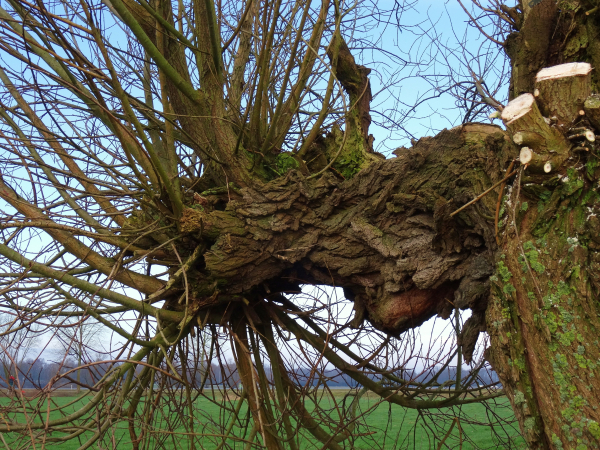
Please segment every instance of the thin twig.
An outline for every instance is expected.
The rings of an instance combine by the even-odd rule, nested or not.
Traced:
[[[452,422],[450,427],[446,434],[440,442],[437,448],[437,450],[441,450],[446,440],[447,440],[451,433],[454,427],[457,422],[457,418],[455,417]]]
[[[498,186],[506,181],[515,174],[517,173],[517,169],[498,182],[478,196],[474,199],[463,206],[452,213],[450,215],[451,217],[455,215],[482,198]]]

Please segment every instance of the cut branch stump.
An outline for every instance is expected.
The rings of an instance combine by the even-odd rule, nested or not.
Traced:
[[[591,93],[591,65],[587,63],[575,62],[541,69],[536,76],[535,83],[537,97],[542,114],[546,117],[556,117],[559,126],[570,126],[580,115],[584,108],[584,103]]]

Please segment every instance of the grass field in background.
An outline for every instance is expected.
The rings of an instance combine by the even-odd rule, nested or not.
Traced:
[[[437,448],[440,440],[435,440],[434,435],[440,438],[444,436],[458,410],[444,409],[435,412],[438,416],[426,419],[417,411],[386,403],[378,403],[375,397],[363,396],[358,407],[366,415],[357,426],[356,432],[364,434],[351,445],[347,442],[345,448],[370,450],[378,448],[389,449],[424,449]],[[503,443],[493,438],[491,428],[477,423],[488,422],[493,415],[511,420],[514,416],[507,404],[507,399],[501,398],[496,407],[487,408],[480,404],[462,405],[461,412],[462,449],[527,448],[518,434],[516,425],[504,426],[505,432],[498,426],[495,430],[501,435],[508,435]],[[229,423],[230,413],[206,398],[196,400],[197,414],[194,433],[217,434],[222,433],[211,421],[223,424]],[[175,416],[164,407],[161,411],[162,421],[154,431],[157,439],[150,450],[187,448],[189,436],[184,434],[184,428],[178,425],[175,432],[164,432],[170,428],[164,420]],[[132,448],[126,421],[121,421],[116,424],[101,445],[95,444],[91,448],[128,450]],[[34,448],[26,438],[15,433],[4,433],[2,437],[10,450]],[[88,431],[78,439],[64,443],[48,442],[44,449],[76,450],[93,434]],[[196,449],[215,450],[218,446],[217,441],[209,436],[201,436],[196,439]],[[301,450],[322,448],[322,444],[317,443],[310,434],[296,439]],[[460,448],[459,430],[456,423],[446,442],[451,449]],[[335,404],[330,397],[324,396],[319,401],[321,408],[330,409],[330,417],[336,417]],[[243,450],[246,444],[238,440],[228,439],[226,448]],[[1,419],[7,418],[6,409],[10,400],[6,398],[0,398]],[[55,397],[51,400],[59,405],[66,405],[75,399],[67,397]],[[83,398],[68,408],[70,413],[89,400]],[[334,393],[338,405],[347,391],[337,389]],[[234,426],[232,435],[243,436],[244,430]],[[231,395],[232,400],[224,403],[233,410],[237,402]],[[242,420],[247,414],[245,402],[240,414]],[[38,404],[39,399],[30,399],[32,408]],[[223,399],[218,393],[214,399],[218,404]],[[51,413],[51,419],[59,418],[58,413]],[[46,400],[41,408],[45,418]],[[42,449],[41,445],[37,443],[34,449]],[[51,437],[59,437],[59,433],[53,433]],[[135,424],[138,431],[140,424]],[[24,419],[21,413],[19,419]]]

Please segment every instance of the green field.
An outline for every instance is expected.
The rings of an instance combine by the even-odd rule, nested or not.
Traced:
[[[469,404],[459,408],[420,412],[387,403],[378,403],[375,398],[364,396],[360,401],[358,414],[364,413],[358,420],[353,434],[360,435],[352,442],[346,440],[339,445],[348,449],[437,449],[454,420],[454,425],[442,448],[483,449],[526,448],[514,425],[506,424],[514,417],[505,399],[501,399],[494,405]],[[206,398],[195,401],[196,410],[194,420],[195,449],[216,450],[221,440],[220,436],[230,420],[232,414]],[[156,416],[157,422],[146,430],[154,436],[150,449],[188,449],[190,435],[177,419],[178,415],[165,406]],[[44,446],[40,445],[39,437],[34,446],[31,442],[32,434],[4,433],[0,445],[12,450],[31,449],[49,449],[72,450],[80,448],[93,434],[89,431],[68,442],[57,442],[53,439],[63,434],[57,432],[49,433]],[[100,444],[96,443],[89,448],[106,450],[111,449],[127,450],[132,448],[127,421],[115,421]],[[242,438],[248,437],[253,424],[251,420],[244,420],[247,416],[246,401],[238,414],[241,420],[235,423],[224,448],[244,450],[246,445]],[[335,393],[336,402],[324,396],[319,402],[322,409],[328,412],[328,417],[340,417],[335,405],[340,406],[344,392]],[[308,433],[304,431],[295,439],[300,450],[324,448]],[[0,398],[1,419],[23,419],[23,413],[8,413],[9,399]],[[39,422],[46,417],[46,400],[41,406],[36,399],[30,401],[30,407],[37,406],[41,413],[35,421]],[[51,399],[56,405],[68,405],[74,398],[58,397]],[[71,412],[85,403],[85,398],[66,408],[65,413]],[[225,400],[224,404],[233,410],[237,402]],[[136,432],[141,431],[142,423],[135,423]],[[483,425],[491,420],[496,422],[494,427]],[[323,428],[327,428],[325,419],[321,418],[320,423]],[[59,413],[52,412],[51,419],[60,417]],[[215,397],[216,403],[223,402],[222,397]],[[192,420],[188,415],[185,419],[188,423]],[[314,409],[307,403],[308,410]]]

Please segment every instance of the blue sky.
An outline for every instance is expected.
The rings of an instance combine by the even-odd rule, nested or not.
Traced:
[[[373,121],[370,131],[376,139],[375,144],[377,150],[389,156],[390,150],[402,146],[410,147],[410,137],[418,138],[433,135],[445,128],[450,128],[461,123],[464,109],[451,94],[441,92],[456,81],[470,82],[469,69],[483,78],[487,86],[491,88],[499,83],[498,72],[502,70],[505,60],[502,50],[494,44],[488,51],[486,40],[476,28],[467,26],[468,17],[456,0],[427,0],[416,2],[413,8],[405,10],[399,20],[400,28],[392,24],[370,31],[373,38],[381,37],[380,44],[384,51],[363,51],[358,54],[362,64],[372,69],[371,82],[374,98],[371,105]],[[403,126],[405,131],[374,123],[387,121],[383,115],[392,117]],[[504,83],[500,88],[496,98],[500,101],[505,101],[509,87]],[[401,59],[410,63],[398,70]],[[378,2],[379,7],[384,8],[392,2]],[[478,117],[480,121],[488,121],[486,115]],[[454,80],[449,76],[452,71],[458,76]],[[410,106],[422,101],[413,111]],[[436,83],[440,89],[436,90]]]

